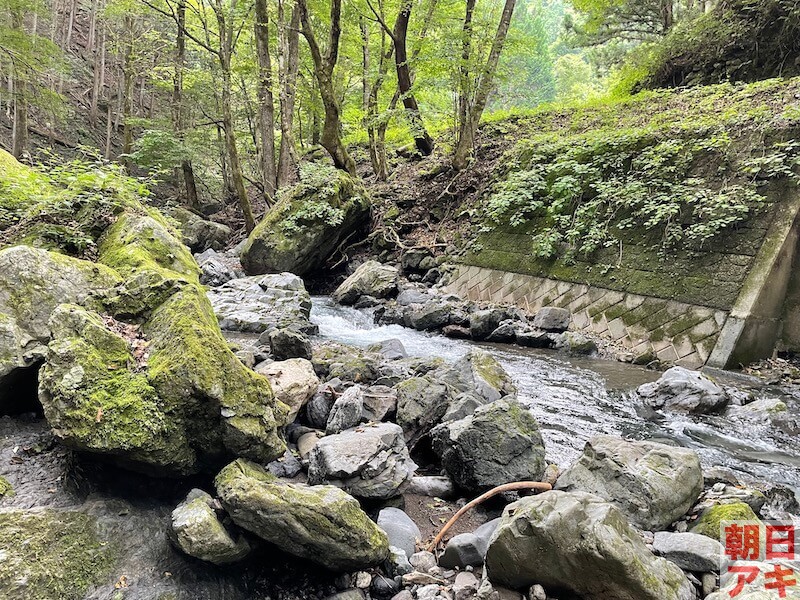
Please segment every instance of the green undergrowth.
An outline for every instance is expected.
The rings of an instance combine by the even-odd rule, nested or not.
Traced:
[[[127,175],[122,167],[90,156],[70,161],[39,165],[35,168],[21,164],[5,151],[0,150],[0,246],[22,243],[59,251],[83,258],[93,258],[96,253],[96,243],[103,231],[124,211],[142,211],[143,202],[150,196],[148,182]]]
[[[537,257],[585,257],[602,248],[617,248],[633,237],[666,254],[678,249],[703,248],[724,232],[744,223],[773,200],[768,190],[777,179],[797,186],[800,163],[800,141],[793,139],[800,126],[795,99],[800,89],[800,79],[763,81],[745,86],[721,85],[678,92],[647,92],[624,99],[614,99],[561,109],[548,109],[486,123],[483,134],[493,137],[515,134],[517,140],[498,163],[494,184],[476,211],[482,231],[523,227],[531,233],[530,253]]]

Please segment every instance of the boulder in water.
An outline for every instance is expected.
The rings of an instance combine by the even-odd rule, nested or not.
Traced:
[[[581,492],[548,491],[539,495],[524,498],[507,506],[500,523],[490,542],[486,557],[486,567],[489,580],[494,584],[516,589],[527,588],[537,582],[547,589],[566,591],[587,600],[695,600],[694,589],[681,570],[671,562],[653,555],[616,507],[596,496]]]
[[[348,572],[381,564],[389,555],[389,544],[385,533],[363,512],[355,499],[337,487],[327,485],[313,486],[282,482],[254,463],[240,459],[226,466],[215,479],[217,491],[223,505],[235,523],[290,554],[313,561],[330,570]]]
[[[290,272],[270,275],[235,279],[210,290],[208,295],[222,330],[239,331],[253,333],[269,332],[275,329],[289,329],[307,334],[315,334],[318,328],[310,321],[311,299],[301,279]],[[262,342],[268,344],[268,337]]]
[[[606,435],[600,435],[592,438],[586,445],[580,459],[559,477],[556,484],[556,489],[567,491],[581,491],[594,494],[615,505],[636,526],[645,530],[662,530],[687,513],[697,500],[703,489],[703,477],[699,459],[695,451],[652,442],[640,441],[630,441]]]
[[[539,329],[546,331],[559,333],[567,330],[571,320],[571,314],[569,310],[557,307],[542,307],[536,314],[533,320],[533,327]]]
[[[650,406],[655,409],[662,409],[673,412],[696,414],[703,414],[717,412],[725,408],[729,401],[729,397],[725,390],[710,379],[699,372],[686,369],[682,367],[673,367],[668,370],[655,382],[642,385],[637,390],[638,395]]]
[[[373,260],[369,260],[358,267],[334,292],[332,296],[335,301],[345,305],[352,305],[362,296],[367,295],[376,298],[387,298],[397,291],[397,284],[398,272],[397,268],[390,265],[385,265]]]

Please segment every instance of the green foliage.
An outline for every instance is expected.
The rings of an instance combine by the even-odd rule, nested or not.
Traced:
[[[138,166],[164,174],[169,173],[183,161],[189,158],[189,152],[182,141],[172,132],[164,129],[145,129],[135,142],[133,150],[130,156],[131,160]]]
[[[54,157],[51,166],[41,165],[36,169],[21,165],[6,153],[0,151],[0,162],[7,167],[0,172],[0,244],[4,245],[14,242],[23,242],[48,248],[59,249],[69,254],[78,256],[93,255],[98,236],[125,207],[139,206],[139,200],[149,196],[149,181],[135,178],[126,174],[121,166],[106,162],[88,153],[69,162],[60,162]]]
[[[629,230],[647,231],[653,246],[664,252],[703,246],[722,232],[746,220],[764,205],[763,185],[773,179],[786,179],[799,183],[800,143],[795,141],[765,143],[762,136],[741,136],[736,126],[745,116],[736,109],[753,98],[746,91],[730,98],[730,88],[723,86],[695,96],[695,113],[687,112],[681,97],[672,98],[684,112],[680,123],[659,122],[652,118],[634,126],[640,108],[657,112],[660,96],[653,96],[655,104],[633,100],[609,102],[567,112],[538,113],[533,119],[534,123],[557,117],[561,126],[557,130],[539,134],[518,143],[504,159],[505,173],[483,206],[484,229],[524,226],[532,230],[532,253],[539,257],[590,255],[598,249],[622,245]],[[766,120],[773,115],[774,107],[750,105],[750,113]],[[702,115],[704,108],[717,111],[716,117]],[[727,93],[730,106],[725,108],[723,97]],[[774,82],[771,91],[781,90]],[[730,115],[727,122],[719,115]]]
[[[291,213],[284,222],[283,227],[284,232],[289,233],[300,231],[303,222],[321,221],[332,226],[338,226],[344,221],[345,211],[341,208],[332,205],[330,201],[338,196],[339,173],[335,168],[329,165],[317,163],[303,163],[300,167],[300,182],[292,189],[286,191],[301,199],[301,203],[298,208]]]

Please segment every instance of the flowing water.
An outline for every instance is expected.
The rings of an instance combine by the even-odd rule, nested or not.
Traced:
[[[334,592],[333,576],[264,545],[251,559],[239,565],[220,568],[186,557],[175,550],[166,538],[170,512],[191,487],[213,488],[209,477],[177,481],[159,481],[87,461],[65,450],[53,437],[44,421],[21,417],[0,417],[0,472],[10,480],[17,494],[0,502],[0,510],[33,509],[75,510],[95,515],[108,540],[120,546],[121,554],[108,583],[91,590],[86,600],[154,600],[257,600],[279,598],[290,600],[323,597]],[[567,357],[552,351],[525,349],[509,345],[483,344],[510,373],[519,390],[519,399],[530,407],[540,422],[549,460],[565,467],[579,455],[586,440],[598,433],[667,441],[696,449],[706,466],[723,465],[761,480],[800,487],[800,444],[792,435],[770,426],[741,422],[723,417],[665,417],[647,413],[636,406],[635,387],[657,378],[659,373],[609,360]],[[437,356],[453,362],[469,350],[471,344],[396,326],[374,326],[371,312],[339,307],[323,296],[315,298],[312,319],[319,325],[321,337],[361,346],[392,338],[400,339],[410,355]],[[797,415],[797,401],[786,392],[761,387],[748,380],[735,383],[751,386],[757,396],[780,395]]]
[[[529,349],[505,344],[477,344],[494,355],[511,376],[517,388],[519,400],[531,409],[539,421],[549,460],[565,468],[579,456],[587,439],[596,434],[609,434],[636,439],[647,439],[685,446],[697,451],[704,466],[724,466],[756,479],[800,487],[800,440],[793,434],[770,425],[720,416],[660,415],[638,404],[635,390],[640,384],[656,380],[660,373],[640,367],[606,359],[567,356],[550,350]],[[464,355],[474,343],[410,329],[397,325],[374,325],[371,311],[339,306],[326,297],[314,297],[312,319],[319,327],[321,337],[361,347],[391,338],[400,339],[410,356],[439,356],[451,362]],[[756,398],[778,397],[786,403],[793,416],[800,415],[800,403],[789,391],[761,385],[756,380],[727,373],[714,373],[715,377],[723,383],[751,392]]]

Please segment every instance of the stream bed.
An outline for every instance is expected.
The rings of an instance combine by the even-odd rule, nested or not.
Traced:
[[[800,488],[800,441],[793,431],[784,431],[771,425],[720,416],[662,415],[640,406],[635,391],[639,385],[656,380],[661,372],[604,358],[572,357],[550,350],[524,348],[515,345],[479,343],[479,346],[493,354],[511,376],[518,389],[518,399],[532,410],[540,424],[548,459],[563,468],[578,458],[586,441],[595,434],[608,434],[637,439],[648,439],[692,448],[698,453],[704,467],[721,466],[735,470],[744,479],[755,479]],[[327,297],[314,297],[311,319],[319,326],[321,337],[361,347],[392,338],[401,340],[410,356],[438,356],[451,363],[464,355],[475,342],[453,339],[396,325],[374,325],[371,311],[340,306]],[[762,384],[757,379],[727,372],[716,371],[710,374],[721,383],[752,393],[756,398],[777,397],[787,404],[792,417],[800,417],[800,405],[796,391]]]

